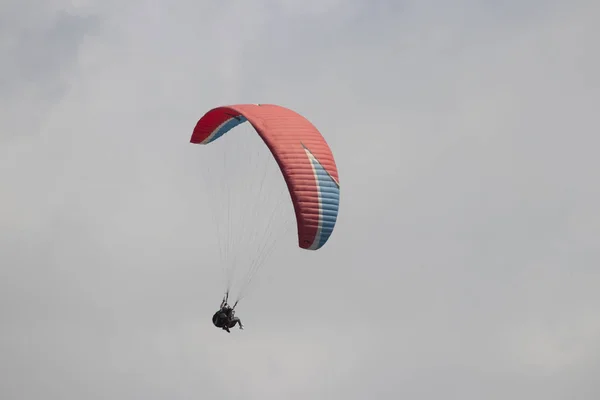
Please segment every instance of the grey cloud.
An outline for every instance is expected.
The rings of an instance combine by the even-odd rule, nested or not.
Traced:
[[[24,135],[37,135],[38,124],[55,101],[63,96],[68,88],[69,75],[73,72],[73,66],[76,62],[79,47],[86,35],[95,31],[101,21],[95,15],[78,15],[62,10],[55,11],[51,7],[21,2],[13,4],[3,12],[0,34],[3,38],[0,50],[4,61],[0,70],[0,99],[2,106],[2,137],[8,139]]]
[[[103,23],[77,50],[78,61],[64,82],[71,90],[57,98],[37,140],[20,136],[0,149],[1,313],[5,327],[0,340],[4,381],[0,389],[3,398],[151,398],[397,398],[596,398],[600,327],[596,311],[599,251],[597,128],[594,106],[598,101],[595,3],[506,2],[502,5],[479,2],[372,2],[233,3],[217,7],[203,3],[151,4],[142,1],[102,10]],[[207,148],[187,143],[195,122],[209,107],[236,102],[278,103],[300,111],[319,127],[332,147],[341,172],[342,202],[338,224],[329,244],[316,253],[297,250],[293,228],[261,271],[260,279],[238,310],[248,329],[228,335],[211,327],[209,319],[220,299],[222,278],[212,215],[222,197],[214,189],[220,183],[205,169],[222,161],[221,149],[231,151],[239,204],[255,192],[257,159],[239,156],[244,148],[257,157],[260,146],[249,127],[239,127],[237,139]],[[285,196],[274,173],[270,193]],[[268,216],[272,202],[266,202],[257,210]],[[243,248],[248,258],[256,249]]]

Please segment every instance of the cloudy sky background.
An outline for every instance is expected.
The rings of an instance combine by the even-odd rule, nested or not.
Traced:
[[[600,399],[600,244],[600,158],[600,124],[596,112],[600,99],[599,3],[595,1],[395,1],[323,0],[183,1],[5,0],[0,5],[0,290],[0,399],[369,399],[591,399]],[[248,328],[227,335],[209,324],[224,287],[210,206],[218,198],[205,188],[218,182],[203,169],[225,146],[206,148],[189,144],[190,133],[200,115],[218,104],[277,103],[297,110],[319,127],[336,155],[343,190],[339,222],[330,242],[319,253],[297,250],[293,231],[282,239],[238,313]],[[254,169],[236,170],[236,183],[258,179]],[[281,181],[273,174],[269,188],[283,197]],[[246,135],[248,148],[260,155],[260,143]]]

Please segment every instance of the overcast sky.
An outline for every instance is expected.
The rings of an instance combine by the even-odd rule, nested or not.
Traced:
[[[553,1],[331,0],[148,1],[138,0],[2,0],[0,10],[0,398],[8,400],[183,399],[324,399],[597,400],[600,396],[600,174],[598,105],[600,101],[600,3],[594,0]],[[209,321],[222,296],[223,278],[212,210],[222,192],[206,189],[220,181],[205,168],[235,144],[235,136],[209,148],[188,143],[194,124],[210,107],[239,103],[276,103],[299,111],[320,129],[333,150],[339,168],[342,198],[338,223],[329,243],[316,253],[297,249],[294,221],[286,202],[277,229],[288,229],[262,267],[257,282],[237,310],[247,329],[229,334],[214,328]],[[263,149],[254,136],[240,136],[235,176],[228,188],[245,200],[233,182],[260,182],[257,164],[268,159],[265,152],[246,167],[241,153]],[[285,199],[280,176],[271,174],[270,193]],[[261,201],[255,220],[263,222],[271,207]],[[242,255],[251,259],[252,245],[248,241]]]

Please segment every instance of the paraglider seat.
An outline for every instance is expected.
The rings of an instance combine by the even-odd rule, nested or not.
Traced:
[[[218,312],[213,315],[212,321],[215,326],[219,328],[222,328],[228,324],[228,319],[226,314],[222,312]]]

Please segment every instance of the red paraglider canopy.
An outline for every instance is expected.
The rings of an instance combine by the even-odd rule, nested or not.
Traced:
[[[234,127],[248,121],[255,129],[272,153],[285,179],[294,207],[297,222],[299,246],[304,249],[317,250],[326,243],[333,231],[338,215],[340,193],[338,172],[333,155],[327,143],[316,127],[300,114],[281,106],[265,104],[242,104],[214,108],[206,113],[197,123],[190,140],[194,144],[208,144],[216,140]]]

